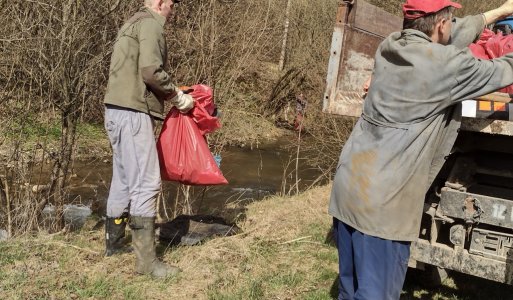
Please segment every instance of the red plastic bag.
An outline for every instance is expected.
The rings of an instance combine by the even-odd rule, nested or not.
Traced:
[[[218,119],[209,115],[209,109],[215,110],[215,108],[212,98],[212,90],[208,88],[193,86],[194,91],[190,95],[197,95],[195,106],[188,114],[182,114],[174,107],[167,115],[160,135],[157,144],[162,180],[175,181],[190,185],[219,185],[228,183],[215,161],[209,149],[202,132],[211,132],[220,127]]]
[[[195,99],[195,107],[192,109],[191,114],[199,129],[202,135],[213,132],[221,127],[218,118],[212,116],[216,108],[213,99],[213,93],[212,89],[208,86],[199,84],[192,86],[188,89],[192,89],[192,92],[188,93]]]
[[[478,58],[487,60],[496,58],[504,55],[508,53],[513,52],[513,35],[509,35],[503,36],[501,32],[497,34],[486,28],[481,35],[479,40],[475,43],[471,44],[469,47],[474,56]],[[500,92],[509,93],[509,94],[513,93],[513,86],[508,86],[498,91]]]

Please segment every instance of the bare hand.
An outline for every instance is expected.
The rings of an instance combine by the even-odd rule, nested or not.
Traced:
[[[363,87],[364,92],[367,93],[371,83],[372,77],[369,77],[364,84]]]
[[[500,11],[501,9],[502,17],[506,17],[512,14],[513,14],[513,0],[507,0],[504,4],[499,7]]]
[[[499,7],[495,9],[486,12],[482,14],[484,18],[486,25],[489,25],[494,23],[499,20],[503,19],[513,14],[513,0],[508,0],[505,2]]]
[[[362,94],[362,98],[365,98],[367,94],[371,83],[372,77],[369,77],[365,82],[363,85],[363,89],[364,93]]]

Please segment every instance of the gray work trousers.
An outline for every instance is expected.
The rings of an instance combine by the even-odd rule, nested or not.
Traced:
[[[112,147],[113,157],[113,174],[107,204],[107,217],[116,218],[129,211],[131,216],[152,217],[156,216],[156,197],[160,191],[161,181],[158,157],[154,134],[154,121],[148,114],[118,107],[107,105],[105,112],[105,127]]]

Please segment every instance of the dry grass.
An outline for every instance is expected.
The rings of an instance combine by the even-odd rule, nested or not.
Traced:
[[[0,177],[0,226],[17,235],[29,233],[39,225],[40,210],[48,203],[56,205],[59,213],[69,191],[69,175],[73,160],[82,155],[97,156],[109,151],[109,143],[89,144],[75,135],[81,127],[94,127],[84,122],[102,125],[103,113],[103,99],[108,73],[109,60],[116,33],[121,23],[142,5],[140,1],[132,0],[105,3],[101,1],[27,1],[15,0],[8,6],[0,0],[0,11],[13,16],[7,21],[0,21],[0,101],[4,104],[0,108]],[[187,1],[177,8],[176,14],[166,32],[169,48],[169,72],[177,85],[203,83],[213,86],[217,103],[224,114],[223,128],[209,139],[215,153],[220,153],[226,144],[252,145],[281,136],[284,131],[276,130],[272,121],[263,117],[262,107],[281,72],[277,68],[283,32],[285,2],[281,1]],[[309,40],[305,56],[308,62],[317,66],[316,92],[320,100],[324,84],[324,72],[335,11],[334,0],[330,0],[332,10],[323,3],[300,0],[293,7],[289,56],[294,56],[295,41]],[[30,170],[34,160],[49,160],[53,166],[47,192],[36,198],[22,193],[19,187],[30,181],[31,175],[38,176],[39,172]],[[98,141],[107,141],[102,129]],[[17,211],[32,212],[28,217]],[[317,64],[318,53],[324,54]]]
[[[147,276],[135,276],[132,271],[134,261],[132,253],[108,258],[102,257],[103,245],[102,230],[92,230],[93,221],[78,234],[58,235],[43,235],[0,243],[0,294],[2,299],[331,299],[336,295],[337,261],[336,249],[325,241],[331,224],[327,209],[330,186],[323,186],[293,197],[274,197],[248,205],[246,219],[239,224],[245,232],[236,236],[213,239],[199,246],[162,249],[164,261],[177,265],[184,270],[177,278],[166,280],[153,280]],[[408,272],[407,281],[401,299],[511,299],[511,287],[468,276],[456,274],[440,288],[427,288],[422,285],[422,276],[417,272]]]
[[[273,198],[250,205],[247,209],[247,218],[240,225],[245,233],[236,236],[214,239],[200,246],[168,249],[164,252],[164,260],[179,266],[184,271],[177,279],[154,281],[145,276],[132,275],[133,259],[131,253],[106,259],[99,255],[103,250],[103,236],[101,230],[89,230],[85,228],[78,234],[32,237],[0,244],[0,294],[7,299],[68,299],[73,298],[110,299],[295,299],[319,293],[329,298],[329,290],[324,287],[331,284],[336,276],[336,257],[334,248],[324,243],[331,221],[326,212],[328,188],[319,188],[293,198]]]

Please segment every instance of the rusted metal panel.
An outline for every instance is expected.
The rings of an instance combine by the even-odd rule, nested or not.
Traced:
[[[446,187],[442,189],[440,204],[440,208],[443,214],[452,218],[466,219],[469,218],[469,214],[474,212],[468,209],[468,198],[477,199],[475,207],[478,207],[481,211],[475,221],[481,224],[487,224],[513,229],[513,201],[504,199],[477,194],[461,192]]]
[[[478,132],[501,135],[513,136],[513,122],[501,120],[497,120],[476,118],[463,118],[462,123],[461,130],[465,131]]]
[[[511,252],[513,248],[513,235],[499,232],[493,231],[477,228],[472,230],[472,236],[470,246],[469,253],[478,255],[502,261],[507,261]]]
[[[363,91],[363,85],[367,79],[371,76],[374,65],[374,56],[377,48],[382,40],[381,38],[349,28],[346,31],[346,37],[344,41],[343,57],[339,69],[339,73],[337,86],[337,90],[334,101],[330,107],[333,113],[342,115],[355,117],[360,116],[362,111],[364,98],[362,97]]]
[[[355,30],[347,26],[344,31],[344,39],[342,53],[338,68],[337,84],[335,88],[335,92],[330,95],[330,100],[325,108],[326,112],[340,115],[357,117],[361,115],[364,99],[362,96],[363,92],[362,88],[364,83],[371,75],[374,64],[374,58],[375,52],[382,40],[381,38],[367,33]]]
[[[362,112],[363,104],[362,92],[350,91],[347,92],[337,91],[335,98],[335,101],[332,102],[331,101],[327,111],[330,113],[346,116],[356,117],[360,116]]]
[[[350,16],[350,22],[353,28],[365,31],[384,38],[388,36],[389,34],[402,28],[403,19],[387,12],[382,9],[375,6],[364,1],[359,0],[354,2],[356,7],[352,12]]]
[[[459,248],[454,249],[446,245],[437,243],[431,244],[426,240],[421,239],[412,243],[411,250],[411,258],[417,261],[434,265],[444,268],[503,283],[513,284],[513,262],[508,257],[508,261],[501,261],[471,254],[465,249]]]
[[[330,52],[330,56],[327,75],[326,84],[326,88],[325,97],[323,103],[323,111],[325,112],[332,113],[326,109],[330,106],[330,102],[334,102],[335,97],[336,93],[339,73],[340,61],[342,57],[342,51],[346,19],[348,14],[348,7],[346,3],[340,1],[337,13],[337,17],[332,38],[332,42]]]
[[[329,113],[356,117],[361,114],[363,102],[362,96],[363,92],[362,87],[365,81],[370,77],[374,64],[374,56],[379,45],[388,34],[401,28],[401,19],[361,0],[352,3],[339,10],[332,41],[331,55],[328,70],[327,88],[324,101],[323,111]],[[345,13],[345,17],[341,17],[341,13]]]

